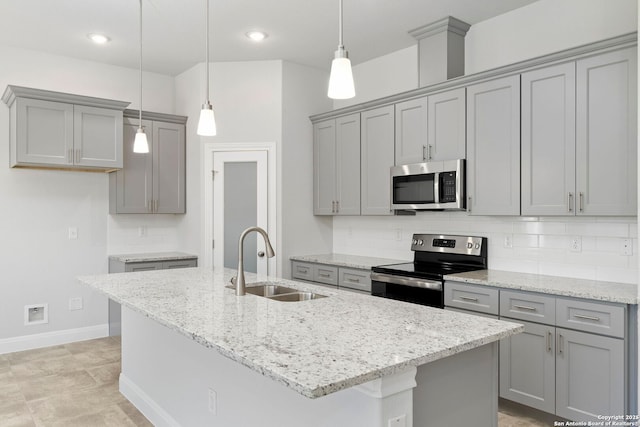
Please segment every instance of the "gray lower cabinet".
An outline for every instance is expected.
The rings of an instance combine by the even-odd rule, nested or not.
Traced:
[[[149,254],[140,256],[132,255],[125,256],[131,260],[125,260],[120,256],[109,256],[109,273],[117,273],[136,272],[197,267],[197,256],[190,257],[161,254],[160,255]],[[109,299],[109,305],[108,309],[109,317],[109,336],[121,335],[121,309],[120,304]],[[144,260],[150,256],[154,260]]]
[[[299,261],[292,261],[292,279],[307,281],[316,284],[366,294],[371,294],[371,287],[370,270],[356,269],[331,265],[321,264]]]
[[[500,344],[500,397],[569,419],[579,421],[598,421],[598,415],[623,415],[626,409],[625,385],[625,309],[623,305],[597,302],[518,291],[500,290],[500,318],[521,323],[525,326],[525,332],[502,340]]]
[[[394,165],[394,106],[390,105],[361,113],[361,198],[360,211],[361,215],[392,215],[391,202],[390,168]]]
[[[186,181],[185,158],[186,152],[185,129],[186,117],[143,112],[143,126],[149,142],[150,153],[133,153],[133,141],[139,125],[139,119],[131,117],[136,113],[127,109],[124,124],[124,168],[110,175],[110,214],[133,213],[186,213]]]
[[[472,215],[520,215],[520,75],[514,75],[467,86],[467,210]]]
[[[360,112],[346,116],[319,122],[314,124],[314,170],[314,215],[360,215]]]
[[[10,137],[11,167],[44,167],[49,168],[107,170],[123,168],[123,111],[129,103],[119,101],[109,100],[15,86],[8,86],[3,96],[3,101],[10,107]]]

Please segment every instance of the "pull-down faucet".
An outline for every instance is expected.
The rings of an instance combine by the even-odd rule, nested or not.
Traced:
[[[237,296],[241,296],[245,295],[245,280],[243,262],[243,243],[246,235],[253,231],[257,232],[262,235],[265,242],[266,250],[266,254],[268,258],[274,257],[275,253],[272,247],[266,231],[259,227],[254,226],[246,229],[240,234],[238,245],[238,261],[237,276],[231,279],[231,283],[235,285],[236,293]]]

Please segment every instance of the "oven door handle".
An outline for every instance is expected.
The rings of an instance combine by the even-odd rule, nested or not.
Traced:
[[[442,291],[443,287],[441,282],[429,280],[421,279],[399,276],[395,276],[379,273],[371,273],[371,280],[385,283],[401,285],[425,289],[429,289],[433,290]]]

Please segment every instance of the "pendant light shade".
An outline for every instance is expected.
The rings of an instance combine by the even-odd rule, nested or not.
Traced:
[[[140,62],[140,95],[139,118],[139,126],[136,133],[133,146],[133,153],[149,153],[149,146],[146,135],[143,129],[142,124],[142,0],[139,0],[140,11],[139,16],[140,46],[139,56]]]
[[[328,97],[334,99],[347,99],[355,97],[355,90],[353,77],[351,63],[348,57],[348,53],[345,49],[343,43],[343,1],[339,0],[339,43],[331,68],[328,92]]]
[[[206,0],[206,41],[205,45],[206,77],[206,101],[202,104],[202,108],[199,119],[197,131],[197,134],[201,136],[215,136],[217,132],[213,108],[209,98],[209,0]]]

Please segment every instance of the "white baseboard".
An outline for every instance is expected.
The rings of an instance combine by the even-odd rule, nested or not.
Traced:
[[[102,324],[94,326],[56,331],[22,336],[3,339],[0,339],[0,354],[4,354],[33,349],[54,346],[74,342],[106,337],[109,336],[109,324]]]
[[[181,425],[162,408],[142,390],[132,381],[122,373],[119,375],[119,392],[123,395],[156,427],[181,427]]]

